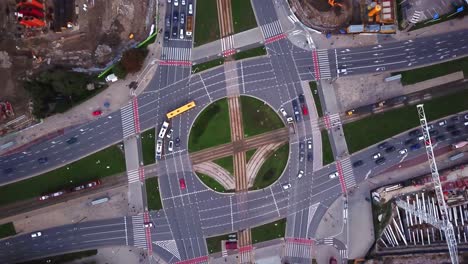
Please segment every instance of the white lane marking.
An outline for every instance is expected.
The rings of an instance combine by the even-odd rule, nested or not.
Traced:
[[[271,187],[270,185],[270,189],[273,200],[278,214],[279,217],[280,215],[280,214],[278,206],[273,192]]]

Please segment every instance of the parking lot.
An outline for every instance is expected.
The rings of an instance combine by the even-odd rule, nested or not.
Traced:
[[[455,10],[455,6],[460,6],[463,4],[463,0],[441,0],[437,1],[415,0],[405,0],[401,2],[402,13],[406,21],[414,24],[431,19],[437,14],[440,16],[447,14],[454,13],[456,9]]]

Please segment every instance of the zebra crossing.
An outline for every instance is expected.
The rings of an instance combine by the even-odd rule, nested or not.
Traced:
[[[131,183],[132,183],[141,181],[140,180],[140,170],[138,169],[133,169],[135,170],[131,170],[127,171],[127,176],[129,185]]]
[[[331,128],[340,127],[342,123],[340,117],[338,113],[333,113],[335,114],[331,114],[324,116],[323,120],[325,124],[325,126],[329,131]]]
[[[165,61],[190,61],[191,57],[191,49],[189,48],[166,47],[165,48],[164,46],[162,51],[161,58],[161,59]]]
[[[222,250],[222,257],[227,257],[228,255],[227,250]]]
[[[339,253],[342,260],[348,259],[348,257],[347,250],[345,249],[341,250],[339,250]]]
[[[334,245],[334,241],[333,238],[325,238],[323,241],[325,245]]]
[[[261,27],[263,35],[264,35],[265,43],[269,43],[280,39],[285,37],[280,23],[279,20],[277,20],[270,23],[262,25]]]
[[[178,259],[180,259],[181,258],[175,240],[167,240],[163,241],[160,241],[152,242],[156,245],[167,251],[177,258]]]
[[[133,237],[133,245],[136,247],[142,248],[143,249],[147,249],[147,245],[146,232],[144,226],[144,224],[143,215],[139,214],[141,215],[132,216]]]
[[[319,69],[319,78],[317,79],[331,79],[331,74],[329,61],[328,54],[328,50],[324,49],[320,50],[316,50],[317,55],[315,57],[317,58],[317,62]]]
[[[130,103],[121,108],[121,117],[123,132],[123,137],[124,139],[135,134],[136,134],[135,124],[134,113],[133,103]]]
[[[229,35],[221,39],[221,44],[222,48],[221,49],[224,57],[230,56],[236,53],[233,35]]]
[[[341,167],[337,170],[342,172],[341,173],[343,177],[344,181],[347,190],[356,186],[356,182],[353,171],[351,162],[348,156],[345,158],[339,161],[337,161],[337,166]]]
[[[290,242],[288,241],[285,246],[285,256],[287,256],[291,258],[296,258],[311,259],[312,257],[312,244],[307,244]]]
[[[426,19],[426,17],[423,11],[415,11],[415,12],[410,19],[410,22],[414,24],[415,24],[421,21]]]

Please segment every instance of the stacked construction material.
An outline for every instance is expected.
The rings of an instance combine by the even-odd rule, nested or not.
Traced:
[[[46,24],[44,20],[45,15],[44,14],[44,5],[40,2],[36,0],[22,0],[17,5],[17,12],[14,14],[17,16],[19,24],[20,24],[28,28],[35,28],[44,27]]]

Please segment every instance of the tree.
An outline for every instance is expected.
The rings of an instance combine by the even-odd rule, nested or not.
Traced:
[[[124,52],[122,57],[120,61],[120,63],[127,73],[132,73],[140,71],[143,65],[145,59],[149,51],[145,48],[134,48]]]

